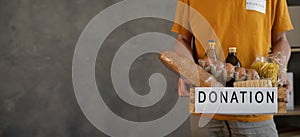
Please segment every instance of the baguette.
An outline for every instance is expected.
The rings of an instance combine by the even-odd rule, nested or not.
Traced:
[[[189,81],[193,86],[204,87],[224,87],[224,85],[217,81],[212,75],[207,72],[201,67],[185,56],[178,53],[174,51],[163,51],[165,52],[161,52],[159,55],[160,60],[167,66],[176,72],[181,75]]]

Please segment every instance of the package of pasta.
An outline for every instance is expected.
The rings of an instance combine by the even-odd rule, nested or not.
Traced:
[[[283,71],[282,69],[286,68],[284,64],[285,64],[285,57],[279,54],[270,54],[266,56],[258,56],[251,66],[251,68],[256,70],[258,73],[260,77],[260,78],[265,79],[270,79],[272,82],[272,86],[275,87],[278,85],[278,76],[281,71]]]

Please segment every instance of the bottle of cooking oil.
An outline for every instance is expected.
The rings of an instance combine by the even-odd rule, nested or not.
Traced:
[[[229,47],[228,51],[228,55],[226,59],[226,63],[229,63],[236,67],[241,67],[241,63],[240,62],[236,56],[236,47]],[[233,87],[233,83],[236,81],[233,79],[229,80],[231,81],[226,82],[226,87]]]
[[[229,47],[228,52],[228,57],[226,59],[226,63],[230,63],[234,66],[237,67],[241,67],[241,63],[240,62],[236,56],[236,47]]]

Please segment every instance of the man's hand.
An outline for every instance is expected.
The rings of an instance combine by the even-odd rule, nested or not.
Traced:
[[[193,60],[191,45],[192,36],[191,35],[187,35],[179,34],[177,36],[177,41],[174,47],[174,50],[179,53],[183,55],[184,55],[192,60]],[[190,95],[189,90],[188,84],[185,84],[188,82],[186,82],[181,78],[179,78],[178,81],[178,95],[181,96],[188,96]]]
[[[288,79],[287,72],[286,72],[283,71],[279,73],[279,78],[278,85],[286,88],[287,95],[288,93],[289,95],[292,89],[291,84],[290,86],[290,81]]]
[[[188,86],[185,81],[181,78],[179,78],[178,81],[178,96],[190,96],[190,92],[189,91]]]

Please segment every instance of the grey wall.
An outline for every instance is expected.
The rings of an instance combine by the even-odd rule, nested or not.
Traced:
[[[81,137],[85,136],[94,137],[106,136],[90,124],[81,111],[78,105],[73,91],[72,78],[72,58],[75,46],[82,30],[89,21],[103,9],[119,1],[116,0],[25,0],[0,0],[0,110],[0,136],[7,137],[15,137],[19,136],[26,137]],[[153,72],[161,72],[168,76],[168,90],[165,96],[170,95],[163,103],[147,109],[133,108],[127,105],[122,105],[122,100],[111,101],[117,97],[109,86],[105,90],[104,96],[107,100],[109,105],[113,108],[117,105],[124,109],[116,109],[115,113],[129,119],[137,121],[147,121],[164,115],[174,104],[167,102],[169,101],[174,103],[177,98],[174,93],[176,90],[176,75],[165,68],[158,60],[156,54],[148,54],[140,57],[140,60],[149,61],[148,65],[142,62],[136,61],[132,69],[139,69],[139,73],[131,75],[132,79],[143,74],[149,75]],[[137,25],[130,23],[126,24],[110,37],[106,44],[112,48],[119,48],[116,39],[120,39],[119,35],[126,34],[132,35],[144,31],[142,26],[146,25],[159,31],[170,33],[169,31],[171,24],[163,21],[148,19],[149,24],[143,24],[143,21],[136,21]],[[183,125],[169,136],[190,136],[189,119]],[[132,83],[138,91],[144,92],[150,89],[144,89],[147,77],[139,83],[139,81],[132,81]],[[113,54],[109,49],[102,55],[109,56]],[[99,77],[96,82],[106,81],[107,78]],[[97,62],[97,70],[101,70],[103,65]],[[146,71],[142,71],[151,66],[157,69]],[[108,72],[97,71],[97,77],[102,74]],[[110,103],[109,101],[117,102],[117,104]]]
[[[0,135],[4,137],[15,137],[19,136],[30,137],[42,137],[59,136],[63,137],[80,136],[104,136],[100,132],[93,127],[85,118],[78,106],[74,96],[71,78],[71,67],[73,51],[77,40],[83,28],[91,18],[107,6],[118,1],[109,1],[89,0],[91,1],[77,0],[1,0],[0,3],[0,40],[1,45],[0,54],[0,69],[0,91],[1,102],[0,119]]]
[[[288,5],[292,6],[296,6],[294,5],[299,6],[300,5],[300,1],[298,0],[287,0],[288,4]]]
[[[290,6],[289,9],[290,16],[293,24],[294,29],[290,31],[287,32],[287,37],[291,46],[294,47],[298,47],[299,49],[300,45],[300,38],[299,40],[300,32],[300,6]]]

